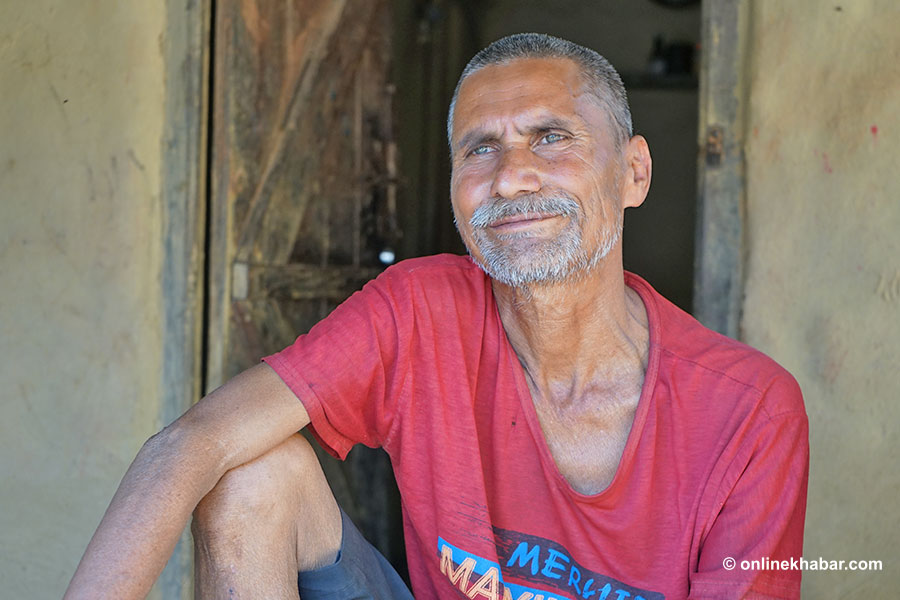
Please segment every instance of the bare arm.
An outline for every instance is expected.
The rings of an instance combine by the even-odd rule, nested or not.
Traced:
[[[194,508],[228,470],[256,458],[308,424],[309,417],[302,404],[268,365],[260,364],[244,372],[204,398],[173,423],[147,441],[141,449],[122,480],[75,573],[64,598],[125,598],[144,598],[164,567]]]

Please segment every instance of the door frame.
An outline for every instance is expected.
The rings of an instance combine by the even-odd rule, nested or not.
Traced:
[[[744,281],[744,224],[746,217],[746,194],[744,140],[746,135],[748,54],[746,30],[749,26],[750,9],[748,0],[703,0],[701,15],[701,38],[700,105],[698,135],[698,196],[694,270],[694,315],[707,326],[730,337],[739,337]]]

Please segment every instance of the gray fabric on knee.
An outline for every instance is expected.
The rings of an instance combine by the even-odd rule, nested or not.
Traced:
[[[341,546],[336,563],[318,569],[298,573],[298,589],[301,600],[413,600],[413,596],[400,576],[383,555],[366,540],[341,508],[342,528]]]

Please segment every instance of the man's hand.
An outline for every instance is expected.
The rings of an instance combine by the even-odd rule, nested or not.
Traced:
[[[302,404],[269,366],[263,363],[240,374],[201,400],[177,420],[146,442],[129,468],[83,556],[64,598],[107,598],[124,599],[145,597],[167,562],[194,508],[226,472],[261,455],[307,425],[310,419]]]

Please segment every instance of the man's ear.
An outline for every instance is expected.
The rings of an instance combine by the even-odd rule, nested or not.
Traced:
[[[623,195],[623,208],[640,206],[644,202],[649,189],[652,173],[652,161],[646,139],[640,135],[635,135],[627,142],[624,150],[625,176]]]

